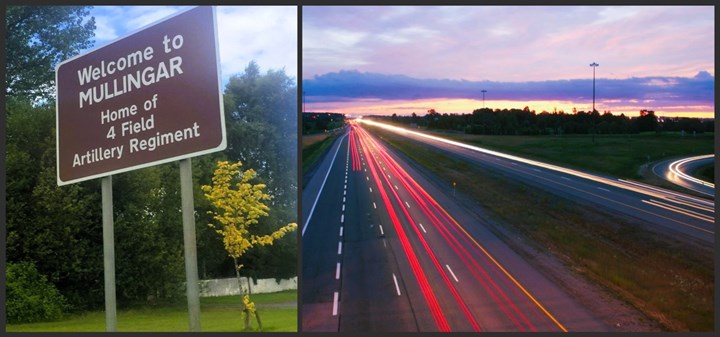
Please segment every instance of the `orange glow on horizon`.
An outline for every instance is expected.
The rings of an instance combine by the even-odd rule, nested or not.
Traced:
[[[352,116],[381,115],[409,115],[414,112],[419,116],[424,116],[429,109],[434,109],[439,113],[454,113],[458,114],[469,113],[483,107],[483,101],[470,99],[437,99],[415,100],[400,100],[386,101],[374,100],[360,100],[349,102],[321,103],[308,103],[308,111],[329,112],[343,113]],[[686,106],[670,107],[666,109],[661,109],[640,105],[623,104],[615,101],[596,101],[595,107],[601,114],[608,110],[615,115],[625,114],[630,117],[637,117],[642,109],[654,110],[657,116],[670,117],[681,117],[714,118],[714,106]],[[589,111],[593,108],[591,102],[576,103],[578,102],[552,100],[544,101],[519,101],[497,100],[485,100],[485,107],[492,109],[522,109],[527,106],[530,110],[534,110],[538,114],[544,111],[551,113],[563,111],[569,114],[573,114],[573,108],[577,108],[577,111]]]

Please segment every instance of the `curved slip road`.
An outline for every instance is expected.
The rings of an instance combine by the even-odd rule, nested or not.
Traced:
[[[668,160],[660,162],[653,166],[652,171],[658,176],[675,184],[694,191],[708,196],[714,198],[715,194],[715,184],[690,176],[689,173],[703,166],[714,164],[714,154],[700,156]]]

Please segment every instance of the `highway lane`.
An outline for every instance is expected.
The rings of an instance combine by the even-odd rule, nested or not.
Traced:
[[[714,163],[714,154],[698,156],[687,158],[682,158],[663,161],[654,165],[652,169],[653,173],[662,178],[680,186],[708,196],[714,198],[715,194],[715,184],[690,176],[689,173],[700,167]]]
[[[396,157],[360,128],[355,128],[341,143],[347,147],[345,166],[338,159],[330,169],[325,187],[319,195],[316,210],[303,230],[302,331],[603,331],[607,329],[556,286],[542,276],[485,228],[480,220],[465,212],[445,196],[431,187]],[[306,203],[313,196],[304,196]]]
[[[459,158],[484,167],[496,170],[512,178],[543,189],[566,198],[587,203],[643,220],[647,228],[675,235],[681,235],[685,238],[705,244],[712,244],[714,240],[714,201],[651,186],[637,182],[592,174],[505,154],[420,133],[366,120],[359,120],[363,123],[378,126],[440,149]]]

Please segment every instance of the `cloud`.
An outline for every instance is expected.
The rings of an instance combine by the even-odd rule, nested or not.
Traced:
[[[521,82],[473,81],[442,79],[422,79],[401,75],[390,75],[352,71],[340,71],[317,76],[311,79],[303,80],[303,89],[306,93],[306,101],[310,103],[325,102],[345,102],[362,99],[391,100],[462,99],[482,99],[482,90],[487,90],[486,96],[488,100],[526,101],[588,101],[592,99],[592,79],[577,79]],[[656,105],[707,105],[714,106],[714,76],[704,70],[693,77],[643,77],[623,79],[596,78],[596,100],[631,103],[640,101],[651,102]]]

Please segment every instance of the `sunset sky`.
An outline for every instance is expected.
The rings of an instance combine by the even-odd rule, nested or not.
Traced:
[[[476,6],[427,7],[423,6],[337,7],[304,6],[302,16],[302,77],[306,111],[330,111],[354,114],[425,114],[431,107],[441,113],[469,113],[483,107],[482,90],[486,90],[485,106],[491,108],[529,108],[538,112],[560,110],[571,112],[573,108],[588,111],[592,108],[592,63],[596,61],[596,109],[601,112],[609,110],[616,114],[637,115],[641,109],[650,109],[662,116],[714,117],[714,8],[710,6],[634,7],[584,6],[580,7]]]

